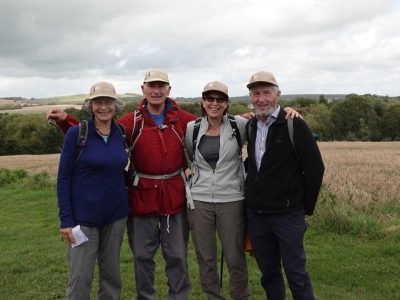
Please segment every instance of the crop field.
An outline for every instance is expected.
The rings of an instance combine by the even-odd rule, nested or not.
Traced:
[[[319,145],[325,165],[324,185],[340,199],[353,202],[356,205],[365,205],[378,200],[390,200],[397,199],[399,202],[400,192],[400,142],[320,142]],[[7,156],[0,156],[0,168],[24,169],[34,173],[46,171],[53,175],[57,173],[59,154],[51,154],[49,155],[29,155]]]
[[[319,142],[326,169],[323,186],[314,216],[308,219],[309,226],[305,238],[307,265],[317,299],[326,300],[377,300],[400,299],[400,270],[399,265],[400,255],[400,142]],[[65,286],[69,271],[65,256],[65,244],[61,242],[58,232],[58,214],[56,192],[52,189],[35,188],[36,182],[32,185],[0,187],[0,274],[0,293],[2,299],[65,299]],[[59,154],[39,155],[0,156],[0,168],[27,170],[31,175],[45,171],[56,177]],[[121,270],[123,285],[121,299],[134,299],[135,291],[133,268],[133,258],[125,238],[121,254]],[[200,287],[197,263],[192,243],[190,241],[188,261],[192,286],[189,299],[205,299]],[[247,255],[251,299],[265,299],[265,295],[259,281],[260,273],[253,257]],[[156,257],[156,273],[155,286],[160,300],[166,298],[168,289],[164,271],[165,264],[159,250]],[[229,299],[229,283],[228,272],[226,266],[223,276],[223,283],[226,299]],[[97,275],[93,285],[91,299],[96,299]],[[285,300],[292,299],[288,290]]]
[[[400,142],[321,142],[319,145],[325,165],[326,170],[324,178],[324,183],[339,199],[352,201],[355,205],[365,205],[374,201],[395,199],[400,200]]]
[[[58,168],[58,163],[60,154],[49,154],[47,155],[26,155],[4,156],[0,156],[0,168],[17,169],[23,169],[33,174],[43,172],[47,172],[52,175],[56,175]]]
[[[61,104],[59,105],[40,105],[28,107],[24,107],[20,109],[0,110],[0,113],[16,113],[21,114],[40,113],[46,112],[49,110],[56,107],[65,110],[63,109],[70,108],[81,109],[83,105],[71,104]]]

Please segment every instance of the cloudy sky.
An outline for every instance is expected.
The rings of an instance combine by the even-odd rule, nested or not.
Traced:
[[[200,95],[203,87],[208,81],[219,80],[229,85],[231,97],[247,94],[245,85],[251,74],[259,70],[269,70],[275,74],[284,94],[313,93],[323,94],[334,93],[367,93],[394,96],[400,96],[400,0],[276,0],[144,0],[0,0],[0,96],[43,97],[87,93],[92,83],[103,79],[114,83],[119,93],[140,93],[140,85],[147,70],[160,67],[169,73],[172,87],[172,96],[194,97]]]

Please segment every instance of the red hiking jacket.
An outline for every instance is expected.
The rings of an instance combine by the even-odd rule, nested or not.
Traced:
[[[198,118],[196,116],[183,110],[172,99],[166,98],[166,108],[164,126],[157,126],[150,117],[145,108],[147,102],[144,98],[137,109],[140,110],[144,123],[143,130],[139,136],[131,154],[131,158],[136,172],[152,175],[159,175],[170,174],[184,167],[184,157],[182,141],[185,135],[187,123]],[[154,179],[140,178],[136,187],[130,186],[128,189],[130,209],[130,216],[140,217],[168,215],[173,215],[182,211],[185,209],[185,189],[182,175],[178,174],[171,178],[165,179]],[[127,139],[130,141],[133,128],[134,111],[120,118],[118,122],[126,128]]]

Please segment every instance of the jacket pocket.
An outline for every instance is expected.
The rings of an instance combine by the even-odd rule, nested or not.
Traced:
[[[133,199],[132,206],[134,215],[156,215],[160,214],[160,208],[158,204],[158,199],[160,195],[159,190],[159,186],[157,182],[158,181],[146,179],[141,178],[138,183],[137,187],[133,189],[134,196],[133,194]]]
[[[291,200],[288,193],[289,191],[289,183],[286,181],[283,182],[278,180],[271,181],[266,184],[262,179],[257,185],[259,203],[258,204],[262,207],[273,209],[285,209],[291,206]]]

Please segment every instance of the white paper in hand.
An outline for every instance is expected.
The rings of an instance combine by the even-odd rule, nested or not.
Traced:
[[[74,237],[75,241],[75,243],[71,244],[71,247],[74,248],[88,241],[88,239],[86,235],[84,233],[80,228],[80,225],[78,225],[73,228],[72,229],[72,233]]]

